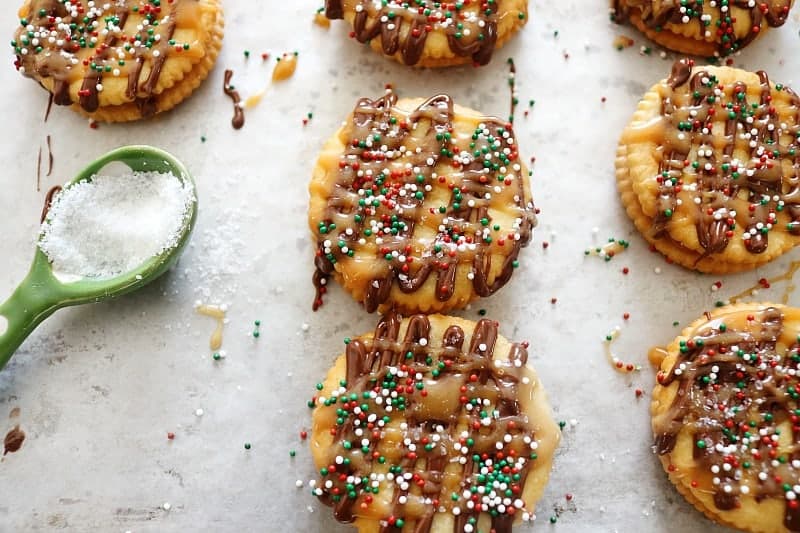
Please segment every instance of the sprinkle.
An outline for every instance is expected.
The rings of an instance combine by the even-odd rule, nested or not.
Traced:
[[[244,445],[244,449],[246,450],[250,450],[251,448],[251,443],[247,442],[245,442]]]
[[[606,358],[615,370],[622,373],[628,373],[641,370],[640,366],[629,363],[625,363],[614,354],[612,350],[612,344],[620,336],[620,328],[616,327],[610,332],[606,336],[604,340],[604,346]]]

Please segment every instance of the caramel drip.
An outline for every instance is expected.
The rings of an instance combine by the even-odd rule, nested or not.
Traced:
[[[230,82],[234,72],[228,68],[224,73],[223,92],[230,97],[233,103],[234,115],[231,121],[232,127],[237,130],[242,128],[245,122],[245,118],[241,103],[241,97],[238,91],[234,89]]]
[[[414,65],[420,61],[429,34],[432,30],[431,20],[422,8],[413,10],[393,5],[384,5],[377,7],[375,1],[361,0],[354,5],[355,15],[353,23],[355,39],[364,44],[379,37],[383,51],[386,55],[394,55],[399,52],[405,64]],[[462,57],[470,56],[476,65],[485,65],[490,62],[498,38],[497,27],[497,8],[484,3],[476,13],[476,21],[461,21],[474,37],[468,38],[454,23],[443,26],[451,52]],[[344,19],[344,9],[342,0],[325,0],[325,15],[330,19]],[[406,23],[409,26],[403,39],[403,27]]]
[[[789,264],[788,269],[782,274],[768,279],[766,283],[771,284],[783,281],[789,282],[785,289],[781,299],[783,304],[787,304],[791,293],[795,290],[795,286],[793,282],[794,275],[800,268],[800,261],[794,261]],[[763,288],[763,284],[759,283],[733,296],[728,299],[730,303],[735,303],[742,299],[753,295],[759,290]]]
[[[800,425],[795,421],[800,397],[796,372],[800,367],[800,345],[795,334],[784,331],[784,316],[778,308],[767,308],[757,312],[733,311],[717,316],[695,329],[682,344],[672,366],[658,373],[658,382],[662,387],[675,388],[671,407],[653,419],[656,452],[663,455],[674,451],[680,433],[689,431],[698,479],[707,480],[699,489],[713,491],[715,506],[722,511],[737,507],[740,495],[749,493],[758,501],[768,498],[786,500],[785,527],[791,531],[800,531],[800,516],[782,484],[792,487],[800,483],[800,470],[791,463],[800,460]],[[778,427],[791,427],[789,434],[781,434],[779,440],[772,437],[781,433]],[[711,483],[711,477],[719,478],[719,483]]]
[[[470,517],[478,518],[480,511],[470,510],[463,501],[451,502],[450,490],[459,494],[480,482],[479,475],[489,459],[497,466],[502,457],[516,457],[511,468],[517,476],[508,486],[518,496],[535,458],[529,451],[536,446],[532,423],[522,411],[518,399],[518,388],[528,356],[525,345],[513,344],[507,361],[493,360],[494,347],[498,336],[497,323],[484,319],[476,324],[469,346],[465,346],[465,333],[459,326],[449,326],[438,344],[430,338],[431,325],[426,314],[409,317],[405,334],[400,338],[402,318],[393,311],[380,319],[373,336],[351,340],[346,349],[346,390],[339,396],[342,404],[334,430],[334,444],[328,449],[328,464],[333,465],[318,486],[328,488],[315,492],[325,504],[332,506],[337,520],[348,523],[356,519],[355,504],[365,495],[364,486],[347,489],[342,479],[362,479],[390,467],[395,476],[408,476],[409,484],[392,483],[392,497],[379,531],[389,533],[401,528],[388,519],[401,517],[413,533],[430,533],[438,508],[430,503],[436,500],[450,512],[456,506],[462,512],[456,517],[454,531],[461,533]],[[405,422],[398,436],[390,421],[367,431],[362,417],[352,412],[353,406],[364,403],[368,412],[382,419],[385,404],[375,403],[373,391],[380,395],[387,389],[399,391],[403,402],[385,411],[390,420],[397,411]],[[491,518],[492,531],[510,533],[515,515],[499,512]],[[391,439],[390,447],[402,446],[402,453],[392,465],[379,460],[386,451],[379,444],[385,439]],[[445,493],[445,478],[454,474],[452,466],[458,464],[458,457],[463,457],[459,483]],[[484,403],[473,409],[464,408],[470,398],[488,400],[492,406]],[[408,386],[414,376],[422,375],[423,388]],[[470,453],[462,454],[457,450],[466,442]]]
[[[691,62],[682,60],[675,63],[666,84],[669,93],[663,97],[661,113],[666,128],[657,183],[657,212],[653,219],[651,237],[661,238],[667,235],[673,213],[678,209],[690,213],[695,222],[698,240],[704,251],[698,261],[726,250],[737,224],[742,225],[745,248],[752,254],[762,254],[768,247],[768,233],[777,223],[778,213],[785,210],[791,219],[785,230],[794,235],[800,235],[800,98],[787,87],[773,90],[766,72],[759,71],[760,95],[758,102],[747,102],[747,85],[740,81],[728,87],[721,86],[707,70],[692,72]],[[781,91],[788,95],[789,104],[795,111],[792,121],[781,120],[774,103]],[[690,189],[684,186],[684,176],[692,176],[695,182]],[[736,156],[736,150],[749,154],[749,160],[741,161]],[[747,192],[746,203],[738,198],[741,189]],[[724,128],[715,128],[723,116]],[[714,137],[722,133],[722,144]]]
[[[72,2],[67,6],[62,2],[51,0],[34,0],[30,8],[31,18],[29,24],[38,32],[55,35],[55,39],[28,41],[28,31],[24,26],[18,30],[14,44],[17,55],[17,65],[27,75],[53,79],[52,98],[49,104],[68,105],[75,103],[70,92],[70,80],[77,68],[85,70],[78,93],[77,103],[88,113],[96,111],[100,105],[99,96],[104,75],[116,70],[121,71],[114,74],[127,76],[126,98],[137,106],[143,117],[152,116],[157,110],[157,97],[155,93],[164,65],[175,48],[171,42],[177,26],[178,9],[181,2],[196,4],[196,0],[176,0],[169,3],[168,13],[161,15],[165,7],[147,5],[146,9],[140,10],[140,2],[124,0],[98,8]],[[134,11],[145,18],[144,29],[126,24]],[[157,40],[151,41],[147,29],[158,30]],[[145,64],[149,59],[150,65],[146,78],[140,79]],[[101,30],[106,35],[97,43],[91,41]],[[80,55],[88,48],[92,53],[86,56]]]
[[[748,11],[750,21],[747,34],[733,38],[733,22],[723,15],[722,19],[715,21],[709,20],[707,26],[700,22],[702,28],[718,33],[718,54],[724,56],[730,54],[746,46],[754,40],[762,30],[765,22],[769,27],[781,27],[788,18],[792,0],[730,0],[727,4],[731,8],[738,8]],[[629,19],[631,14],[635,12],[648,27],[659,30],[667,24],[679,25],[692,21],[702,21],[706,15],[709,0],[689,0],[678,2],[656,2],[652,0],[612,0],[612,20],[621,23]],[[688,19],[684,19],[688,13],[692,14]]]
[[[460,183],[452,188],[450,207],[438,213],[445,215],[447,223],[420,253],[412,249],[415,230],[425,208],[424,194],[399,196],[393,209],[381,204],[358,203],[359,191],[371,187],[380,190],[389,178],[405,187],[433,182],[435,168],[451,146],[447,141],[453,129],[453,101],[445,94],[429,98],[407,117],[393,111],[398,97],[391,91],[375,101],[365,98],[359,100],[354,111],[349,134],[354,141],[348,144],[340,161],[339,178],[333,188],[322,225],[348,225],[349,233],[343,228],[333,236],[326,230],[319,233],[313,282],[317,290],[314,309],[319,307],[327,278],[335,269],[335,262],[353,260],[347,253],[358,249],[360,235],[373,231],[367,219],[387,220],[399,226],[394,231],[381,233],[382,244],[376,247],[379,255],[375,259],[384,273],[369,281],[363,302],[368,312],[373,312],[388,300],[394,282],[404,294],[419,291],[432,274],[436,275],[436,299],[447,302],[454,294],[457,270],[460,263],[471,263],[473,288],[479,296],[489,296],[505,285],[512,276],[520,250],[529,243],[536,221],[531,202],[526,206],[523,176],[516,177],[516,208],[519,214],[516,238],[511,243],[500,272],[491,282],[492,258],[489,243],[477,236],[469,253],[442,254],[442,242],[451,242],[451,231],[491,226],[487,194],[491,195],[498,180],[498,170],[487,170],[483,160],[475,158],[460,166]],[[516,145],[509,143],[511,127],[494,119],[487,119],[482,131],[488,130],[490,138],[516,153]],[[403,154],[413,172],[394,177],[385,175],[387,151],[400,153],[402,148],[408,150]],[[474,150],[479,153],[482,148],[489,150],[488,136],[474,134]],[[403,255],[414,251],[413,269],[391,254]],[[381,150],[371,149],[370,143],[380,138]],[[347,246],[330,246],[327,242],[333,238]],[[417,147],[412,153],[407,146],[411,142]]]
[[[210,349],[213,351],[219,350],[222,346],[224,326],[225,325],[226,313],[225,309],[221,307],[208,305],[201,305],[196,308],[196,313],[213,318],[216,322],[216,327],[210,338],[209,345]]]

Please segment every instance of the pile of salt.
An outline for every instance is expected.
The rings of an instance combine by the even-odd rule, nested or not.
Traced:
[[[144,172],[130,172],[119,176],[95,175],[89,180],[82,181],[68,187],[55,197],[45,221],[41,227],[39,246],[51,261],[54,271],[60,274],[95,279],[113,278],[137,268],[149,259],[175,247],[178,243],[186,216],[195,200],[193,187],[170,173]]]

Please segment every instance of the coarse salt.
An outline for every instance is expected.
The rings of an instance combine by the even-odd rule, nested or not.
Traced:
[[[138,267],[149,259],[175,247],[179,241],[186,216],[196,200],[192,186],[170,173],[146,172],[129,172],[120,176],[95,175],[89,180],[81,181],[67,187],[55,197],[40,231],[39,247],[49,258],[57,275],[93,279],[108,279],[121,275]]]

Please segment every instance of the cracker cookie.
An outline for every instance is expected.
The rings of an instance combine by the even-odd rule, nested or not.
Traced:
[[[800,242],[800,97],[786,86],[771,83],[765,71],[754,73],[726,67],[694,67],[690,60],[675,62],[670,77],[657,84],[645,95],[627,128],[623,132],[617,151],[616,174],[623,205],[639,230],[650,243],[674,262],[703,272],[722,273],[754,269],[786,252]]]
[[[126,0],[102,3],[83,0],[27,0],[19,11],[20,23],[12,43],[17,59],[15,65],[21,73],[36,80],[50,93],[53,103],[66,105],[98,121],[115,122],[136,120],[171,109],[189,95],[208,75],[220,50],[223,33],[223,15],[220,0],[173,0],[169,2]]]
[[[354,523],[360,533],[394,532],[439,533],[490,531],[509,533],[515,521],[534,519],[533,508],[545,488],[560,435],[537,375],[527,364],[527,344],[512,344],[499,335],[496,322],[482,319],[479,323],[440,315],[417,315],[404,319],[392,312],[381,319],[374,333],[350,340],[310,405],[314,405],[311,450],[322,480],[311,484],[313,493],[333,508],[338,521]]]
[[[800,424],[798,420],[800,409],[800,309],[770,304],[746,303],[717,309],[691,324],[663,351],[651,408],[656,451],[671,481],[689,502],[711,519],[734,528],[755,533],[777,533],[800,530]]]
[[[447,94],[427,99],[398,99],[389,89],[384,96],[376,100],[361,99],[343,127],[325,145],[314,170],[310,188],[309,224],[317,242],[315,284],[318,289],[315,307],[319,306],[328,276],[333,275],[370,312],[392,306],[407,312],[433,312],[462,307],[474,298],[493,294],[508,282],[518,265],[519,251],[529,243],[536,222],[527,169],[521,161],[511,125],[454,104]]]
[[[788,18],[793,0],[611,0],[611,19],[617,22],[629,21],[649,38],[661,46],[681,53],[708,57],[729,55],[745,47],[771,27],[781,27]]]
[[[527,22],[527,0],[498,0],[491,2],[472,0],[450,3],[428,1],[406,2],[374,0],[325,0],[325,15],[330,19],[344,19],[353,26],[352,36],[361,43],[369,43],[374,50],[405,64],[423,67],[443,67],[471,63],[482,65],[489,63],[495,49],[500,47]]]

